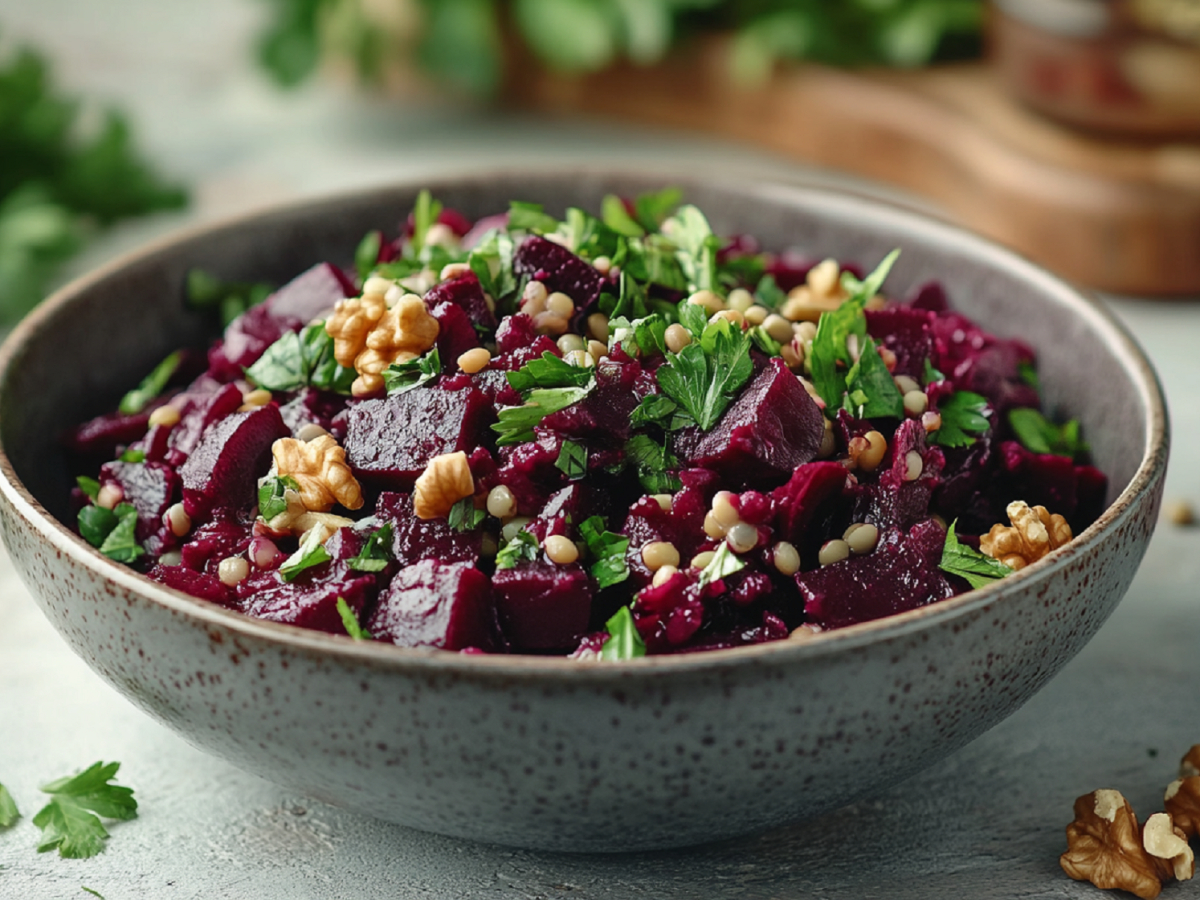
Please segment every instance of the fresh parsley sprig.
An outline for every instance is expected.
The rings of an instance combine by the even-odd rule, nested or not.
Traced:
[[[624,605],[605,623],[609,635],[600,651],[600,659],[607,661],[619,661],[643,657],[646,655],[646,646],[637,629],[629,607]]]
[[[845,377],[846,391],[845,408],[858,418],[868,419],[881,417],[904,418],[904,400],[891,374],[870,337],[864,337],[860,354]]]
[[[278,571],[281,578],[286,582],[290,582],[309,569],[328,561],[332,558],[322,542],[320,529],[312,528],[304,536],[297,550],[283,562]]]
[[[606,530],[603,518],[599,516],[591,516],[580,525],[579,534],[587,549],[591,562],[589,571],[601,590],[626,580],[629,574],[626,558],[629,542],[627,537]]]
[[[391,523],[385,523],[369,535],[358,555],[346,560],[347,567],[352,570],[372,573],[379,572],[386,568],[393,558],[392,552],[393,530]]]
[[[300,485],[293,476],[284,475],[282,476],[269,476],[263,479],[258,490],[258,504],[260,517],[265,521],[269,521],[287,510],[287,505],[286,491],[290,489],[297,494],[300,490]]]
[[[77,522],[81,536],[105,555],[118,562],[132,563],[146,552],[136,540],[136,529],[138,522],[138,514],[135,507],[127,503],[121,503],[111,510],[101,506],[91,505],[83,507],[77,515]]]
[[[464,497],[453,505],[447,517],[449,527],[458,532],[464,532],[473,530],[479,527],[487,517],[486,509],[477,509],[474,504],[474,497]]]
[[[127,821],[137,817],[138,804],[134,798],[132,789],[111,783],[121,764],[97,762],[79,774],[54,781],[42,786],[41,790],[53,798],[31,820],[43,833],[37,848],[40,853],[57,849],[63,858],[84,858],[94,856],[101,852],[109,835],[99,817]]]
[[[357,374],[353,368],[339,365],[333,355],[333,341],[321,322],[307,326],[298,333],[288,331],[265,350],[258,360],[245,370],[247,378],[259,387],[274,391],[289,391],[308,386],[348,395]]]
[[[496,557],[496,569],[507,569],[516,567],[521,561],[536,561],[540,555],[541,549],[536,537],[528,531],[520,530],[513,537],[505,546],[501,548]]]
[[[592,368],[573,366],[551,351],[545,351],[541,358],[530,360],[518,370],[506,373],[506,378],[513,389],[524,394],[537,388],[584,387],[592,380],[594,373]]]
[[[739,329],[735,329],[724,319],[706,326],[699,341],[693,341],[677,354],[668,354],[668,362],[657,369],[656,377],[661,390],[673,400],[706,432],[713,427],[752,374],[753,366],[749,353],[751,340]],[[693,304],[680,304],[681,310]]]
[[[669,450],[669,443],[661,444],[647,434],[636,434],[625,444],[625,451],[628,461],[635,466],[641,486],[648,493],[661,493],[678,491],[682,487],[682,483],[676,475],[671,474],[671,470],[678,469],[680,462]]]
[[[689,204],[679,208],[677,212],[662,223],[661,232],[677,246],[676,257],[687,280],[689,291],[695,291],[703,289],[718,290],[717,267],[717,255],[721,245],[720,239],[714,234],[704,214],[696,207]]]
[[[389,396],[404,393],[429,383],[438,377],[441,371],[441,363],[439,349],[435,346],[422,356],[406,362],[390,364],[383,374],[386,392]]]
[[[1009,411],[1008,416],[1009,422],[1019,442],[1028,450],[1034,453],[1056,455],[1076,460],[1085,455],[1090,448],[1081,438],[1081,427],[1079,422],[1073,419],[1059,425],[1047,420],[1041,412],[1032,408],[1017,408]]]
[[[955,532],[956,521],[947,530],[942,556],[939,566],[941,570],[964,579],[976,590],[1012,573],[1012,569],[1004,564],[958,541]]]
[[[531,441],[534,437],[533,429],[545,416],[566,408],[586,397],[594,385],[593,380],[585,387],[576,387],[534,390],[529,393],[527,401],[521,406],[501,408],[498,412],[498,421],[490,427],[498,434],[497,445],[506,445]]]
[[[940,428],[929,435],[930,442],[947,448],[966,447],[974,443],[976,439],[973,435],[986,433],[991,426],[990,420],[991,410],[985,397],[969,391],[957,391],[939,403],[938,411],[941,418]]]
[[[356,641],[369,641],[374,639],[369,631],[362,627],[357,616],[343,597],[339,596],[336,602],[336,608],[348,635]]]

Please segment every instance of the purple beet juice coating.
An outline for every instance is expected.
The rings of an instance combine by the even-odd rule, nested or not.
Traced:
[[[344,599],[355,616],[360,616],[364,608],[375,599],[376,583],[373,575],[354,572],[339,563],[327,562],[300,573],[293,582],[285,582],[276,571],[255,572],[238,584],[236,590],[242,612],[254,617],[335,634],[346,634],[346,629],[337,606],[338,599]]]
[[[897,357],[893,375],[908,375],[921,381],[927,360],[936,366],[939,360],[936,350],[932,327],[933,314],[922,310],[904,307],[890,307],[880,310],[867,310],[865,314],[869,333],[879,345],[892,351]]]
[[[797,467],[786,483],[774,489],[772,496],[776,510],[775,527],[780,540],[788,541],[799,547],[805,542],[811,525],[842,495],[847,483],[847,470],[840,463],[823,461],[808,463]]]
[[[514,568],[497,570],[492,579],[497,615],[502,633],[515,651],[571,650],[587,631],[591,613],[592,585],[589,576],[580,564],[561,565],[539,560],[523,562]]]
[[[593,266],[562,246],[539,236],[534,235],[527,238],[514,255],[513,268],[518,278],[524,277],[542,282],[549,292],[562,292],[573,300],[577,309],[582,310],[589,308],[597,301],[606,283],[605,279]]]
[[[245,555],[252,538],[251,526],[234,518],[217,517],[192,530],[181,548],[182,565],[188,569],[217,576],[220,562],[226,558]]]
[[[380,598],[366,626],[376,640],[387,640],[404,647],[430,647],[458,651],[469,647],[488,648],[492,643],[487,624],[492,618],[489,578],[469,563],[425,559],[400,569]]]
[[[439,323],[439,332],[436,345],[444,368],[448,366],[453,370],[460,355],[480,345],[478,335],[467,313],[460,306],[448,301],[429,306],[430,315]]]
[[[442,303],[449,302],[460,308],[467,316],[471,324],[491,331],[497,327],[497,321],[495,315],[485,299],[484,292],[476,275],[472,273],[466,273],[434,286],[425,295],[425,303],[431,311]]]
[[[889,449],[876,482],[864,481],[847,491],[851,506],[851,521],[871,523],[880,528],[895,528],[906,530],[930,517],[929,506],[933,493],[940,484],[944,458],[940,448],[927,446],[924,428],[915,420],[909,419],[900,424],[889,443]],[[920,469],[916,478],[910,478],[910,452],[920,457]]]
[[[236,608],[236,595],[232,588],[225,585],[214,575],[201,572],[182,566],[168,566],[156,565],[147,572],[148,577],[166,586],[183,592],[191,596],[230,608]]]
[[[173,502],[180,485],[180,477],[176,471],[167,465],[156,462],[131,463],[115,461],[106,464],[101,468],[99,479],[102,486],[107,485],[119,487],[122,493],[122,500],[134,506],[138,512],[137,539],[143,542],[162,528],[162,516]]]
[[[676,445],[678,454],[691,465],[718,470],[724,477],[740,484],[777,484],[787,479],[796,467],[812,460],[818,452],[824,432],[823,413],[781,359],[774,358],[763,372],[749,384],[738,398],[723,414],[711,431],[703,432],[694,427],[681,432]]]
[[[1031,506],[1042,505],[1052,512],[1061,514],[1070,521],[1074,518],[1078,502],[1078,477],[1075,464],[1070,458],[1055,455],[1033,453],[1014,441],[1003,441],[999,446],[1000,467],[1010,488],[1008,492],[1011,499],[1022,499]]]
[[[276,405],[272,403],[246,412],[236,412],[222,419],[206,431],[199,445],[179,470],[182,480],[184,509],[194,521],[206,520],[215,509],[234,510],[248,509],[257,502],[257,480],[270,466],[272,442],[290,435]]]
[[[410,495],[383,491],[376,502],[375,516],[381,524],[390,523],[393,529],[392,554],[399,565],[406,566],[427,558],[435,558],[447,563],[465,562],[474,565],[481,558],[482,534],[478,530],[456,531],[443,517],[425,520],[416,518]]]
[[[67,439],[68,448],[77,454],[98,458],[111,458],[117,454],[120,447],[130,445],[142,438],[147,432],[152,408],[148,408],[140,413],[128,415],[117,412],[108,413],[91,419],[74,429]]]
[[[232,383],[224,386],[205,378],[197,391],[188,390],[176,398],[176,408],[180,410],[180,421],[171,429],[168,440],[169,446],[177,465],[181,464],[196,448],[209,427],[237,411],[243,402],[242,389]]]
[[[341,416],[346,428],[344,446],[348,462],[356,477],[396,490],[408,491],[433,456],[460,451],[469,452],[475,448],[493,413],[486,397],[473,387],[458,391],[416,390],[353,404]]]
[[[805,614],[809,621],[825,629],[843,627],[913,609],[953,596],[956,591],[938,568],[946,535],[938,524],[928,520],[907,532],[897,529],[882,530],[875,551],[860,557],[851,557],[813,571],[797,573],[795,580],[805,601]]]

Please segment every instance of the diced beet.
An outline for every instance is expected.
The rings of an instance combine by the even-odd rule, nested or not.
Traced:
[[[346,630],[337,605],[338,598],[342,598],[357,617],[374,596],[376,585],[374,575],[354,573],[341,564],[327,562],[300,573],[293,582],[286,582],[275,572],[257,572],[240,582],[236,589],[243,613],[254,617],[335,634],[345,634]]]
[[[467,313],[459,306],[447,300],[430,307],[430,314],[439,324],[437,347],[444,371],[457,371],[456,361],[461,354],[480,345],[478,336]]]
[[[199,445],[181,468],[184,508],[194,521],[207,519],[214,509],[242,510],[253,506],[256,501],[256,482],[269,469],[272,442],[290,435],[274,403],[245,412],[233,413],[220,421],[206,431]]]
[[[928,521],[916,526],[907,534],[899,529],[882,530],[875,550],[863,556],[854,556],[812,571],[797,573],[795,580],[805,600],[805,612],[809,621],[824,628],[836,628],[876,619],[922,606],[954,595],[954,589],[938,567],[945,538],[944,533],[936,523]]]
[[[190,455],[200,443],[206,431],[215,423],[236,412],[243,402],[241,388],[234,384],[219,386],[212,392],[192,394],[190,390],[179,396],[177,400],[181,415],[180,421],[172,428],[169,437],[169,445],[180,463]],[[201,391],[206,390],[208,385],[213,383],[206,380]]]
[[[572,298],[578,311],[586,309],[597,301],[606,283],[605,279],[593,266],[562,246],[539,236],[534,235],[526,238],[514,255],[513,268],[518,278],[525,277],[542,282],[549,292],[561,292]]]
[[[540,337],[537,332],[531,317],[523,313],[517,313],[505,318],[500,324],[496,332],[496,337],[498,356],[503,356],[519,352],[528,348]],[[550,352],[560,353],[556,348]],[[510,368],[520,368],[518,364]]]
[[[1107,491],[1107,476],[1100,470],[1090,465],[1077,465],[1075,469],[1077,480],[1077,509],[1071,523],[1076,535],[1098,518],[1105,508]]]
[[[228,557],[244,555],[252,539],[251,526],[231,518],[216,518],[201,525],[190,532],[181,548],[182,565],[188,569],[216,576],[220,562]]]
[[[233,590],[221,582],[216,576],[197,571],[181,566],[168,566],[156,565],[147,572],[148,577],[166,586],[183,592],[197,598],[231,608],[236,605],[236,596]]]
[[[426,293],[424,300],[431,313],[440,303],[449,302],[461,308],[472,324],[491,330],[496,329],[497,321],[495,315],[484,296],[484,292],[475,273],[467,273],[437,284]]]
[[[916,286],[910,293],[905,303],[913,309],[925,310],[936,313],[948,312],[949,304],[943,287],[939,281],[929,281]]]
[[[821,411],[797,379],[777,357],[765,371],[752,381],[709,432],[702,432],[696,427],[680,432],[676,444],[678,454],[692,465],[715,469],[737,484],[769,485],[785,480],[796,467],[812,460],[818,451],[824,434],[824,423]]]
[[[638,362],[627,357],[620,359],[606,357],[595,367],[596,387],[582,401],[542,418],[541,427],[568,438],[621,445],[628,439],[631,431],[630,417],[644,396],[655,391],[654,378],[643,371]]]
[[[501,630],[514,650],[567,650],[575,646],[588,629],[591,608],[592,590],[589,576],[580,564],[560,565],[539,560],[534,562],[524,562],[514,568],[497,570],[493,577],[494,596]]]
[[[310,388],[303,388],[279,408],[283,419],[293,436],[308,424],[316,424],[328,431],[333,428],[333,420],[346,406],[346,397]]]
[[[99,480],[102,485],[115,485],[121,489],[123,502],[131,503],[138,511],[137,539],[143,542],[162,527],[162,516],[173,502],[180,483],[180,476],[169,466],[156,462],[129,463],[116,461],[105,464],[101,469]]]
[[[942,482],[933,495],[933,506],[949,521],[956,519],[969,507],[978,492],[987,488],[994,479],[994,459],[992,435],[991,431],[976,437],[973,443],[965,447],[943,448],[945,463]]]
[[[940,448],[927,446],[924,429],[918,421],[910,419],[901,423],[892,437],[884,463],[886,467],[880,471],[877,482],[863,481],[848,490],[851,504],[851,521],[872,523],[881,529],[892,527],[907,530],[930,516],[929,506],[934,490],[940,485],[944,459]],[[920,474],[913,480],[908,479],[908,453],[917,453],[922,461]]]
[[[892,351],[897,356],[893,375],[908,375],[918,379],[923,375],[926,361],[937,362],[932,327],[933,314],[919,309],[893,306],[880,310],[866,310],[868,333],[882,346]]]
[[[688,560],[702,549],[707,549],[712,543],[703,530],[704,518],[710,507],[714,479],[696,477],[696,469],[683,473],[684,488],[674,495],[670,510],[665,510],[651,497],[643,497],[631,505],[620,531],[630,539],[626,557],[632,577],[637,584],[648,584],[653,574],[646,567],[641,555],[642,548],[649,542],[665,541],[674,544],[680,555],[682,561]]]
[[[489,624],[494,619],[490,601],[490,586],[487,576],[467,562],[450,563],[434,559],[425,559],[400,570],[380,597],[379,602],[367,625],[368,629],[377,640],[389,640],[400,646],[411,647],[428,646],[448,650],[460,650],[469,647],[487,648],[492,644]]]
[[[481,556],[482,532],[477,530],[459,532],[453,529],[445,518],[422,520],[415,517],[410,495],[383,491],[379,496],[375,509],[375,516],[381,524],[391,523],[393,528],[392,552],[399,565],[406,566],[431,557],[447,563],[465,562],[474,565]]]
[[[110,459],[117,455],[119,447],[130,445],[144,436],[149,426],[148,422],[152,407],[138,414],[126,415],[116,412],[99,416],[82,424],[71,433],[66,442],[69,448],[76,453],[101,459]]]
[[[1010,500],[1023,500],[1031,506],[1042,505],[1050,512],[1060,514],[1070,521],[1074,519],[1078,501],[1078,478],[1075,465],[1070,458],[1049,454],[1035,454],[1012,440],[1000,443],[1000,466],[1004,474]]]
[[[475,248],[490,230],[506,228],[508,220],[508,212],[503,212],[482,217],[475,222],[467,233],[462,236],[461,243],[462,248],[469,250]]]
[[[356,476],[398,490],[409,490],[431,458],[438,455],[460,451],[470,452],[476,447],[492,413],[486,398],[480,391],[469,388],[456,391],[416,390],[351,405],[339,418],[345,422],[346,432],[344,443],[348,462]]]
[[[775,526],[779,539],[801,546],[808,533],[810,525],[825,513],[828,504],[842,494],[847,482],[847,471],[840,463],[829,461],[807,463],[796,468],[788,482],[776,488],[772,493],[776,511]]]
[[[275,318],[287,321],[298,320],[304,324],[328,314],[339,300],[357,295],[355,286],[338,267],[328,263],[320,263],[295,278],[268,297],[263,304]]]

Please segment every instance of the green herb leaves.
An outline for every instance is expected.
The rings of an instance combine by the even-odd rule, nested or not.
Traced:
[[[356,641],[373,640],[371,633],[362,627],[357,616],[343,597],[339,596],[336,602],[336,608],[348,635]]]
[[[475,509],[473,497],[464,497],[453,505],[447,517],[449,527],[456,531],[461,532],[473,530],[479,527],[487,517],[486,509]]]
[[[20,816],[20,814],[14,800],[6,787],[0,783],[0,828],[7,828],[12,826]]]
[[[746,563],[732,552],[726,542],[722,542],[715,552],[713,557],[700,573],[698,583],[703,586],[722,579],[743,569]]]
[[[354,369],[340,366],[333,357],[333,340],[325,331],[323,324],[317,323],[305,327],[300,333],[288,332],[267,348],[259,359],[246,369],[246,375],[256,386],[273,391],[291,391],[308,385],[346,395],[357,375]]]
[[[607,661],[620,661],[646,656],[646,647],[637,629],[628,606],[623,606],[605,623],[609,636],[600,650],[600,659]]]
[[[300,491],[300,485],[293,477],[286,476],[270,476],[264,479],[258,488],[258,500],[259,514],[264,521],[269,521],[278,515],[286,511],[288,505],[285,492],[289,489],[297,493]]]
[[[393,538],[393,529],[391,523],[386,523],[369,535],[363,547],[357,555],[345,561],[349,569],[356,571],[373,573],[382,571],[393,558],[391,549]]]
[[[636,434],[625,444],[625,450],[628,461],[636,467],[640,484],[647,493],[661,493],[678,491],[682,485],[681,481],[668,470],[679,468],[679,461],[668,449],[668,445],[660,444],[647,434]]]
[[[1088,453],[1088,445],[1081,440],[1079,422],[1072,419],[1060,426],[1049,421],[1035,408],[1018,408],[1010,410],[1008,415],[1009,423],[1021,444],[1028,450],[1034,453],[1058,455],[1076,460]]]
[[[938,430],[932,433],[929,437],[931,443],[950,448],[970,446],[976,440],[971,434],[983,434],[990,428],[989,416],[992,414],[985,397],[975,393],[966,391],[957,391],[940,403],[938,411],[941,417],[941,424]]]
[[[593,370],[589,368],[572,366],[560,357],[549,351],[545,351],[540,359],[533,359],[516,371],[507,373],[506,377],[511,387],[523,394],[537,388],[583,387],[593,379]]]
[[[61,856],[68,858],[84,858],[98,855],[104,848],[104,841],[110,836],[98,817],[122,820],[136,819],[138,806],[131,789],[110,783],[120,768],[120,764],[97,762],[81,773],[43,785],[40,789],[53,797],[34,817],[33,824],[44,831],[37,850],[42,853],[57,848]]]
[[[306,570],[330,560],[331,556],[323,545],[321,532],[320,528],[312,528],[304,536],[297,550],[283,562],[278,571],[285,582],[291,582]]]
[[[535,535],[521,529],[513,537],[498,553],[496,559],[496,569],[507,569],[516,567],[521,561],[536,561],[540,553],[540,547]]]
[[[430,382],[441,373],[441,361],[437,346],[416,359],[401,363],[393,363],[382,373],[388,396],[407,392]]]
[[[132,563],[146,552],[136,540],[138,517],[137,509],[129,503],[120,503],[112,510],[99,506],[91,505],[83,507],[77,515],[77,522],[81,536],[105,555],[118,562]]]
[[[547,415],[566,408],[586,397],[590,390],[590,386],[577,388],[564,388],[532,391],[523,406],[501,408],[498,413],[498,421],[490,427],[498,433],[497,444],[503,445],[520,443],[533,440],[534,436],[533,428]]]
[[[958,541],[955,532],[956,523],[952,523],[947,531],[942,556],[939,567],[943,571],[963,578],[974,588],[978,589],[1012,573],[1012,569],[1000,562]]]
[[[119,403],[118,411],[127,415],[139,413],[161,394],[181,363],[183,354],[179,351],[175,351],[162,360],[142,381],[138,387],[126,393]]]
[[[863,337],[861,353],[845,377],[846,393],[845,407],[856,417],[866,419],[883,417],[904,418],[903,398],[890,372],[879,354],[873,341],[868,337]]]
[[[559,455],[555,463],[555,467],[564,473],[569,480],[577,480],[583,478],[587,472],[588,451],[583,445],[566,439],[562,444]]]
[[[625,558],[630,539],[606,530],[604,520],[599,516],[592,516],[581,524],[579,531],[580,537],[586,546],[591,563],[589,571],[601,590],[628,579],[629,571]]]
[[[679,208],[675,215],[663,221],[661,228],[663,234],[677,246],[676,258],[687,280],[689,291],[718,288],[717,275],[717,256],[721,242],[713,233],[707,219],[699,209],[691,205],[686,205]]]
[[[701,341],[694,341],[676,354],[669,355],[667,364],[659,367],[656,374],[660,388],[685,411],[703,431],[710,430],[752,374],[753,366],[749,355],[750,341],[740,330],[734,330],[726,320],[719,320],[703,328]],[[687,307],[700,308],[686,302],[680,304],[681,312]]]

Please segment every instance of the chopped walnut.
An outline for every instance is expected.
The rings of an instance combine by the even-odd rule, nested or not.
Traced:
[[[315,528],[320,529],[322,543],[339,528],[352,526],[356,523],[351,519],[326,512],[316,512],[306,509],[297,491],[287,489],[284,496],[288,506],[285,510],[256,528],[265,527],[265,531],[273,536],[294,535],[303,535]]]
[[[1075,820],[1066,827],[1068,850],[1060,858],[1061,868],[1073,879],[1090,882],[1101,889],[1121,889],[1133,893],[1144,900],[1154,900],[1161,892],[1161,878],[1154,863],[1143,847],[1137,820],[1133,810],[1120,792],[1113,790],[1099,790],[1078,798],[1074,804]]]
[[[1200,776],[1200,744],[1192,746],[1180,761],[1179,774],[1181,778],[1185,778],[1195,776]]]
[[[359,509],[364,501],[361,488],[346,462],[345,451],[330,434],[325,434],[307,442],[288,437],[276,440],[271,448],[278,474],[293,477],[300,486],[299,495],[305,509],[315,512],[328,512],[336,502],[349,509]]]
[[[387,311],[387,305],[383,293],[370,293],[358,298],[346,299],[338,302],[333,312],[325,322],[325,330],[334,341],[334,357],[339,364],[347,368],[353,367],[356,358],[366,347],[367,337]]]
[[[1200,776],[1190,776],[1173,781],[1167,788],[1164,797],[1164,808],[1172,815],[1175,826],[1183,832],[1188,839],[1200,836]]]
[[[466,454],[461,451],[433,457],[415,483],[412,497],[415,515],[421,520],[447,516],[455,503],[464,498],[472,496],[475,492],[473,477],[470,471]]]
[[[1167,882],[1173,877],[1180,881],[1189,880],[1194,876],[1195,868],[1194,854],[1183,831],[1174,824],[1170,813],[1160,812],[1150,816],[1143,827],[1143,846],[1147,853],[1157,866],[1160,879]]]
[[[382,374],[391,364],[415,359],[434,346],[440,330],[439,322],[427,312],[423,299],[413,294],[404,296],[381,317],[376,325],[365,338],[365,347],[355,358],[353,364],[359,376],[350,389],[355,396],[367,396],[381,389],[384,385]]]
[[[989,532],[980,538],[980,548],[983,553],[996,559],[1015,570],[1023,568],[1072,540],[1071,527],[1061,515],[1049,513],[1044,506],[1029,507],[1024,501],[1015,501],[1007,506],[1006,511],[1011,523],[1011,527],[1000,524],[994,525]]]

